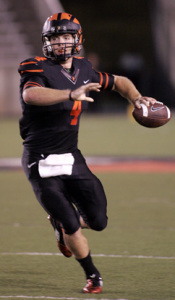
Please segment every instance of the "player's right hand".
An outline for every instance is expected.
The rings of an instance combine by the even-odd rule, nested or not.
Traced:
[[[79,101],[83,101],[94,102],[94,99],[90,97],[87,97],[86,94],[87,92],[92,91],[100,92],[101,85],[98,83],[88,83],[90,84],[83,85],[81,86],[77,89],[71,92],[71,99],[75,101],[75,100]]]

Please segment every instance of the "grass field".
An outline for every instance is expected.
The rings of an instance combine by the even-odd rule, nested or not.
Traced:
[[[118,115],[114,114],[112,115],[86,115],[82,116],[81,124],[80,128],[79,145],[80,148],[85,155],[102,155],[135,156],[142,156],[174,157],[175,141],[174,136],[175,120],[174,116],[165,126],[155,129],[151,129],[145,128],[139,125],[132,119],[125,117],[125,115]],[[18,121],[17,119],[2,119],[0,122],[0,140],[1,144],[0,153],[0,157],[17,157],[21,156],[22,148],[22,141],[19,136]]]
[[[0,299],[68,299],[107,299],[148,300],[175,300],[175,287],[174,283],[175,273],[175,202],[174,173],[168,173],[111,173],[96,173],[103,183],[108,199],[108,212],[109,222],[106,230],[99,233],[86,230],[85,234],[88,238],[94,261],[101,271],[104,281],[103,293],[99,295],[83,295],[81,290],[85,283],[84,275],[74,258],[67,259],[58,254],[53,230],[47,220],[47,216],[35,199],[30,186],[22,171],[0,171],[1,193],[0,202],[1,206],[0,215],[0,237],[1,241],[0,248]],[[121,117],[111,116],[90,116],[85,116],[83,120],[80,135],[80,147],[85,155],[112,155],[121,156],[174,158],[174,119],[164,127],[154,130],[143,128],[135,123]],[[0,157],[20,157],[22,150],[21,141],[18,135],[18,129],[17,120],[0,120],[1,132],[1,149]]]

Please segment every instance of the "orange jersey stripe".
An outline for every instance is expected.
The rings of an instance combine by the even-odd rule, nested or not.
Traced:
[[[35,86],[42,87],[41,85],[35,82],[27,82],[24,86],[24,88],[22,89],[24,89],[29,86],[34,86],[37,87]]]
[[[44,61],[48,59],[45,57],[36,56],[35,59],[38,61]]]
[[[36,62],[32,61],[28,62],[25,62],[20,64],[21,66],[24,65],[32,64],[36,64]]]
[[[25,83],[28,84],[32,84],[36,85],[41,86],[39,83],[30,81],[30,82]]]
[[[22,74],[28,72],[44,72],[43,69],[39,69],[41,70],[29,70],[21,71]]]
[[[106,77],[106,82],[104,88],[104,90],[107,88],[109,80],[109,77],[107,73],[105,73]]]
[[[84,57],[73,56],[77,59],[83,59]]]
[[[99,72],[100,76],[100,85],[102,85],[103,81],[103,76],[101,72]]]

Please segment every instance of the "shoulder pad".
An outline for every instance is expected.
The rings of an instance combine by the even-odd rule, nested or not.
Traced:
[[[80,61],[81,64],[90,65],[92,64],[90,62],[87,58],[83,57],[74,56],[74,57],[78,64]]]
[[[43,73],[44,71],[42,65],[42,61],[46,59],[43,57],[34,57],[36,58],[32,58],[25,60],[22,62],[20,64],[18,71],[21,75],[27,73]]]

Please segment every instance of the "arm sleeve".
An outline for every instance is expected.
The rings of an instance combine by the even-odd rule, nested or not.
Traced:
[[[94,70],[93,82],[98,82],[100,83],[102,87],[101,88],[102,91],[107,90],[112,90],[113,85],[114,83],[114,79],[113,75],[112,75],[108,73],[102,72],[98,72]]]
[[[92,66],[91,64],[92,83],[93,82],[99,82],[102,86],[101,90],[112,90],[112,89],[114,82],[114,76],[112,74],[103,72],[95,71]]]

